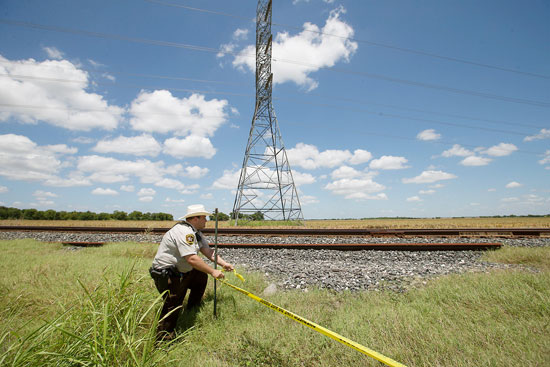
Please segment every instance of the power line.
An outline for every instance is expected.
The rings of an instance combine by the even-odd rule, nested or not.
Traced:
[[[305,104],[326,107],[348,111],[354,110],[360,112],[387,118],[393,118],[402,119],[420,122],[426,122],[436,124],[470,129],[516,135],[525,137],[530,135],[521,132],[483,127],[456,123],[415,117],[363,109],[351,109],[347,107],[338,106],[324,103],[306,102],[305,101],[299,102],[291,98],[273,98],[276,100],[284,100],[291,103],[304,105]],[[252,94],[239,93],[223,91],[210,91],[182,88],[170,88],[155,86],[148,86],[120,83],[115,84],[124,87],[146,89],[164,89],[166,90],[193,93],[240,96],[248,97],[252,97]],[[12,77],[18,79],[40,80],[45,81],[83,84],[82,80],[75,80],[18,75],[0,74],[0,77]],[[116,83],[109,83],[95,82],[99,85],[113,85]],[[6,104],[0,104],[0,106],[6,106]]]
[[[216,94],[236,96],[254,96],[249,93],[240,93],[225,91],[222,92],[216,91],[203,90],[186,88],[179,88],[160,86],[156,86],[148,85],[148,86],[136,84],[127,83],[97,82],[96,80],[95,84],[100,85],[116,86],[132,88],[151,90],[166,90],[182,92],[193,93],[212,94]],[[79,84],[88,83],[83,81],[66,79],[31,76],[4,74],[0,73],[0,77],[12,77],[16,79],[20,79],[39,80],[52,82],[71,83]]]
[[[36,29],[39,29],[58,32],[75,34],[107,39],[111,39],[139,43],[148,44],[160,46],[189,49],[199,51],[217,53],[221,51],[213,48],[166,41],[154,40],[142,38],[130,37],[114,34],[81,30],[76,29],[59,27],[27,22],[4,19],[0,19],[0,23]]]
[[[470,116],[453,114],[433,111],[422,109],[400,106],[363,101],[350,98],[337,97],[324,95],[308,92],[307,95],[313,95],[322,98],[326,99],[344,101],[353,103],[358,104],[363,104],[377,106],[387,108],[409,111],[421,113],[430,114],[449,117],[456,118],[473,121],[487,122],[497,124],[501,124],[513,126],[518,126],[541,129],[545,126],[520,123],[501,120],[489,119]],[[297,91],[293,93],[298,94]],[[304,91],[302,94],[306,94]]]
[[[356,75],[383,80],[391,82],[415,86],[445,91],[458,94],[469,95],[515,103],[524,104],[547,108],[550,107],[550,102],[503,96],[487,93],[461,89],[439,85],[420,82],[397,78],[387,76],[378,74],[369,73],[337,68],[332,68],[327,70],[353,75]],[[280,61],[293,64],[311,67],[317,67],[316,65],[298,61],[286,60],[281,59]]]
[[[289,28],[301,31],[343,39],[378,47],[390,49],[402,52],[414,54],[433,58],[476,66],[496,70],[545,79],[550,79],[549,75],[540,74],[502,67],[483,63],[460,58],[447,56],[429,52],[396,46],[377,42],[369,41],[352,37],[348,37],[304,28],[282,23],[273,22],[272,25]],[[247,20],[253,22],[256,20],[233,14],[192,7],[179,4],[156,0],[144,0],[144,1],[161,5],[182,8],[193,11],[230,17]]]
[[[43,110],[44,109],[59,110],[69,112],[73,111],[86,112],[104,112],[104,109],[81,108],[75,107],[46,106],[42,105],[24,105],[18,104],[0,103],[0,107],[13,108],[19,108]],[[460,127],[465,127],[477,130],[483,130],[493,132],[507,133],[528,136],[525,134],[495,129],[491,129],[471,126],[441,122],[437,121],[411,118],[404,116],[394,115],[381,113],[370,111],[361,110],[360,112],[363,112],[384,117],[396,117],[415,120],[423,122],[437,123]],[[393,135],[355,129],[346,129],[346,131],[368,135],[377,136],[410,141],[418,141],[418,139],[402,136]],[[175,116],[184,116],[180,113],[168,112],[141,112],[146,115]],[[320,124],[316,123],[316,128],[327,130],[343,131],[339,128],[333,128]],[[517,150],[516,152],[538,155],[544,155],[544,152],[536,152],[521,150]],[[456,142],[431,141],[431,142],[444,145],[454,145]],[[200,115],[204,118],[219,118],[219,116]],[[287,122],[290,125],[308,125],[301,122],[297,123]],[[473,147],[477,148],[479,146],[467,144],[459,144],[468,147]],[[335,106],[334,108],[339,108]]]
[[[550,102],[517,98],[467,90],[426,83],[407,80],[376,74],[337,68],[332,68],[327,71],[337,72],[377,79],[403,84],[432,89],[441,90],[457,94],[468,95],[497,100],[521,104],[531,105],[539,107],[550,108]],[[208,47],[185,44],[180,43],[129,37],[119,35],[64,28],[33,23],[0,19],[0,23],[46,30],[85,35],[95,37],[111,39],[170,47],[183,48],[198,51],[214,53],[222,52],[234,55],[238,53],[223,51]],[[298,61],[279,59],[281,60],[272,59],[275,61],[316,68],[321,68],[321,66]],[[255,57],[252,55],[246,55],[249,57]]]
[[[355,111],[369,114],[381,117],[402,119],[420,122],[426,122],[434,124],[458,127],[491,132],[495,132],[514,135],[517,135],[525,137],[530,135],[521,132],[505,130],[489,128],[481,127],[442,121],[420,118],[388,113],[375,111],[371,111],[363,109],[355,109]],[[288,99],[290,102],[304,104],[319,106],[329,107],[337,109],[342,109],[338,106],[332,106],[327,104],[323,104],[304,102],[295,102],[295,100]]]
[[[298,95],[317,96],[326,99],[343,101],[363,105],[371,105],[389,108],[430,114],[474,121],[488,122],[491,123],[542,129],[546,127],[545,126],[506,121],[502,120],[489,119],[463,115],[452,114],[414,108],[385,104],[371,102],[349,98],[325,95],[311,92],[288,92],[285,94],[292,93]],[[78,69],[88,72],[93,73],[114,74],[167,80],[188,81],[201,83],[220,84],[238,86],[244,86],[244,84],[215,80],[198,79],[194,78],[175,76],[161,75],[138,73],[132,73],[109,70],[105,71],[96,70],[82,67]],[[31,79],[46,80],[64,82],[64,81],[71,82],[80,83],[80,81],[75,81],[64,79],[52,79],[41,77],[9,74],[0,74],[0,77],[10,77],[25,79]],[[94,84],[103,85],[113,85],[116,83],[104,83],[95,81]],[[47,67],[58,68],[58,66],[48,65],[41,65],[40,68]],[[145,89],[151,88],[151,86],[141,87]],[[7,64],[0,61],[0,65],[5,65]],[[126,86],[117,82],[119,86]],[[240,96],[247,96],[250,94],[243,94]],[[162,89],[168,89],[164,87],[159,87]],[[135,86],[125,85],[131,87]]]
[[[255,22],[254,17],[246,17],[239,15],[216,11],[187,6],[180,4],[171,3],[162,1],[150,0],[143,0],[150,3],[173,7],[183,8],[189,10],[205,13],[225,16],[239,19],[243,19],[248,21]]]
[[[402,140],[418,142],[419,140],[415,138],[375,132],[356,129],[346,129],[347,132],[351,132],[363,135],[383,137],[398,140]],[[341,128],[337,128],[329,127],[315,123],[315,128],[320,128],[324,130],[343,132]],[[518,149],[513,152],[542,156],[546,154],[543,152],[537,152],[522,150]],[[453,146],[459,143],[454,142],[448,142],[436,140],[428,142],[432,143],[449,146]],[[466,147],[475,149],[480,147],[478,145],[474,145],[466,143],[460,143],[459,145]],[[287,121],[288,125],[312,125],[314,124],[295,123],[297,122]]]

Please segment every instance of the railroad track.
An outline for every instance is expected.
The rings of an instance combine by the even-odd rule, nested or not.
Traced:
[[[225,236],[240,236],[244,235],[251,236],[368,236],[379,237],[383,236],[404,237],[431,236],[439,237],[550,237],[550,228],[458,228],[436,229],[343,229],[283,228],[249,228],[225,227],[218,229],[218,235]],[[165,228],[141,228],[119,227],[89,227],[45,226],[0,226],[0,231],[27,231],[60,232],[107,233],[134,233],[163,234],[169,229]],[[206,234],[214,234],[215,228],[205,228],[202,232]]]
[[[266,228],[250,228],[227,227],[218,229],[218,236],[293,236],[324,237],[331,236],[343,238],[350,237],[396,237],[400,238],[415,237],[499,238],[550,237],[550,228],[464,228],[430,229],[321,229],[289,228],[280,229]],[[303,243],[217,243],[220,248],[274,248],[309,249],[368,250],[428,251],[451,251],[499,249],[502,243],[494,242],[448,242],[414,243],[409,242],[393,243],[333,243],[329,244]],[[0,226],[0,231],[56,232],[75,233],[113,233],[162,235],[169,229],[165,228],[97,227],[38,226]],[[102,246],[104,242],[76,242],[66,241],[62,244],[77,246]],[[215,228],[206,228],[202,232],[211,236],[215,233]]]
[[[311,243],[299,244],[294,243],[290,244],[286,243],[275,244],[271,243],[218,243],[218,247],[223,248],[231,248],[280,249],[323,249],[349,251],[364,250],[399,251],[456,251],[493,250],[501,248],[503,244],[495,242],[496,243],[344,243],[322,244],[315,244]],[[83,247],[99,247],[104,245],[104,242],[63,241],[58,243],[65,245]],[[211,247],[215,245],[210,243]]]

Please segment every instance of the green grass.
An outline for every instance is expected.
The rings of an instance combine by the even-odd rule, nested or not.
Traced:
[[[0,366],[190,366],[380,366],[379,362],[320,334],[223,285],[218,287],[218,316],[214,319],[212,280],[205,296],[205,305],[195,318],[182,317],[179,324],[180,340],[155,349],[153,341],[159,306],[158,294],[146,272],[157,245],[126,243],[72,251],[59,245],[26,240],[0,241],[0,270],[4,276],[0,279]],[[273,303],[409,366],[550,366],[550,248],[506,248],[486,253],[485,260],[527,265],[529,269],[445,276],[403,293],[382,292],[338,293],[326,290],[280,292],[265,298]],[[246,278],[245,284],[228,274],[229,281],[259,296],[267,284],[261,275],[238,269]]]

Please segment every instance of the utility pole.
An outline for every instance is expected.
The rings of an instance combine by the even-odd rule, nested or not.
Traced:
[[[265,219],[274,220],[303,220],[300,203],[289,164],[272,103],[272,93],[273,75],[271,71],[272,45],[271,21],[272,17],[272,0],[259,0],[257,5],[256,24],[256,97],[255,108],[236,195],[233,210],[236,226],[239,214],[253,214],[261,211]]]

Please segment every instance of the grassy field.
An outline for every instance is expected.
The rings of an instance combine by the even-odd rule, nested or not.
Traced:
[[[320,228],[381,228],[385,229],[400,228],[550,228],[550,217],[504,217],[502,218],[430,218],[408,219],[369,219],[329,220],[307,220],[300,223],[268,222],[239,222],[239,226],[248,227],[255,227],[259,226],[267,228],[271,227]],[[169,221],[52,221],[30,220],[0,220],[0,225],[67,226],[128,227],[151,228],[169,228],[177,222]],[[221,228],[231,226],[229,221],[220,221],[217,225]],[[215,223],[209,220],[206,227],[213,228]]]
[[[179,326],[180,338],[173,343],[155,347],[153,341],[157,313],[160,305],[157,293],[147,272],[156,249],[155,244],[117,243],[98,248],[69,249],[58,244],[42,243],[32,240],[0,241],[0,270],[3,274],[0,284],[0,366],[270,366],[380,366],[378,362],[297,323],[225,286],[218,287],[218,317],[214,319],[212,280],[205,296],[205,305],[195,319],[182,317]],[[379,292],[339,293],[323,290],[279,292],[265,299],[409,366],[549,366],[550,360],[550,248],[505,248],[485,254],[485,260],[526,265],[531,269],[445,276],[403,293]],[[245,284],[228,275],[231,282],[259,296],[268,283],[261,275],[238,269],[246,278]]]

